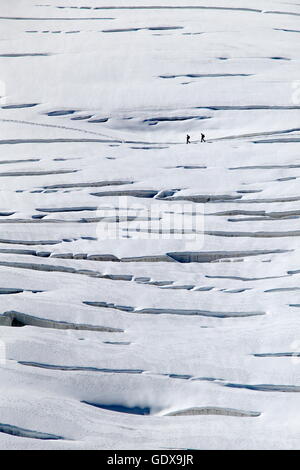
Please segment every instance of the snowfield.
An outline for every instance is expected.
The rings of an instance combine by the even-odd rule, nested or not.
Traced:
[[[85,0],[13,0],[1,2],[0,11],[0,309],[0,449],[300,449],[300,299],[300,205],[300,78],[299,74],[300,4],[285,0]],[[170,214],[182,211],[196,230],[183,233]],[[185,145],[186,134],[191,136],[191,145]],[[199,143],[203,131],[208,142]]]

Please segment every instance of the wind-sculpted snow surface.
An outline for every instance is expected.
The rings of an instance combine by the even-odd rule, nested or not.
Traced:
[[[298,36],[300,5],[289,1],[265,0],[162,0],[158,2],[133,0],[72,0],[45,2],[11,0],[1,3],[0,80],[0,449],[299,449],[300,334],[299,301],[300,260],[299,235],[300,167],[299,144],[300,89]],[[186,145],[186,135],[191,135],[191,143]],[[204,132],[207,142],[199,142]]]

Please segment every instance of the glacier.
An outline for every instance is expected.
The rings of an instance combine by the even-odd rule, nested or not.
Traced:
[[[299,4],[283,0],[157,0],[58,0],[53,1],[11,0],[0,4],[0,306],[0,449],[300,449],[299,373],[300,341],[300,264],[299,247],[300,155]],[[188,227],[182,227],[178,213],[183,214]],[[201,133],[205,133],[206,143],[200,143]],[[191,143],[186,146],[186,134],[191,135]]]

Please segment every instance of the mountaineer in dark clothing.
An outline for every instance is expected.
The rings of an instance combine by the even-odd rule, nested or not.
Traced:
[[[207,142],[205,140],[205,136],[202,132],[201,135],[201,143],[203,142]]]
[[[189,144],[190,142],[190,137],[187,133],[186,140],[186,144]]]

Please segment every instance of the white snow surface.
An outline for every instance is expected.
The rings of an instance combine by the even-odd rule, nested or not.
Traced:
[[[0,449],[300,449],[299,367],[300,355],[300,267],[299,250],[300,184],[300,81],[299,73],[300,5],[286,0],[47,0],[12,0],[0,3],[0,64],[1,68],[0,153]],[[99,238],[99,220],[119,205],[120,196],[128,196],[128,203],[142,209],[185,206],[203,214],[204,224],[191,250],[183,239],[152,237],[134,239],[122,219],[116,224],[125,235],[122,239]],[[200,133],[204,132],[208,142],[200,144]],[[187,132],[193,143],[185,145]]]

